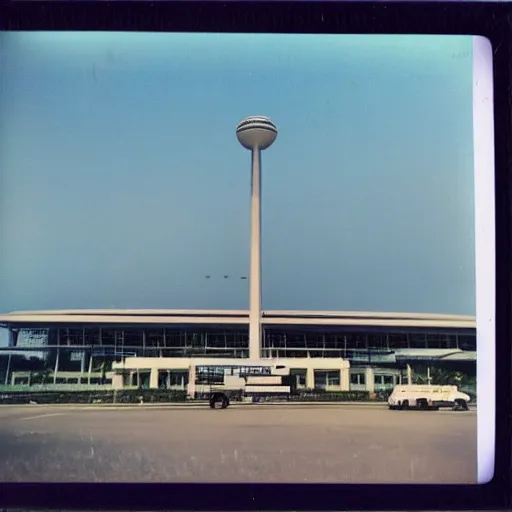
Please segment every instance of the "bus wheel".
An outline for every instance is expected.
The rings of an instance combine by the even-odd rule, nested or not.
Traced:
[[[418,409],[422,410],[426,410],[429,408],[428,403],[429,402],[425,399],[419,399],[421,400],[417,400],[417,405]]]
[[[225,408],[229,405],[229,401],[225,395],[221,394],[214,394],[210,399],[210,408],[214,409],[219,408]]]
[[[466,401],[462,399],[458,399],[455,401],[455,405],[454,410],[459,410],[468,411],[469,409],[468,405]]]
[[[400,410],[408,410],[409,408],[409,402],[408,400],[404,400],[401,404],[400,408],[402,409]]]

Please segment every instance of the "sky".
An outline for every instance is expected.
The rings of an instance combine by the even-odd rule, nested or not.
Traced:
[[[388,36],[90,33],[31,33],[0,34],[0,312],[30,309],[121,308],[248,308],[248,280],[250,221],[250,153],[238,144],[235,133],[237,122],[249,115],[268,115],[280,130],[276,142],[262,154],[262,236],[263,308],[383,311],[475,314],[475,256],[472,100],[472,40],[461,36]]]

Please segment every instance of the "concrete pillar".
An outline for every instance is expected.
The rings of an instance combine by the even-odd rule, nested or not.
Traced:
[[[114,374],[112,380],[112,388],[115,389],[122,389],[123,387],[123,375],[121,374]]]
[[[81,381],[83,376],[85,372],[85,365],[86,353],[84,349],[81,354],[81,368],[80,373],[81,373],[79,381],[79,383],[83,383]]]
[[[196,378],[196,369],[195,365],[191,365],[189,369],[189,379],[187,389],[187,394],[189,398],[195,398],[196,386],[195,382]]]
[[[88,383],[90,386],[91,382],[91,377],[93,365],[93,359],[92,350],[91,350],[89,359],[88,376]]]
[[[152,368],[150,374],[150,383],[149,387],[152,389],[157,389],[159,386],[159,377],[158,368]]]
[[[12,354],[9,354],[5,378],[5,385],[8,385],[9,383],[9,378],[11,363]]]
[[[251,202],[251,232],[250,255],[250,288],[249,307],[250,311],[249,316],[249,358],[252,360],[260,359],[261,347],[261,172],[260,159],[261,153],[259,149],[254,148],[252,152],[252,166],[251,181],[252,185]]]
[[[54,374],[53,383],[56,384],[57,380],[59,363],[60,349],[57,349],[56,359],[55,361]]]
[[[306,388],[309,389],[314,389],[315,385],[314,374],[314,369],[312,368],[307,368],[306,375]]]
[[[407,364],[407,384],[410,385],[412,384],[412,369],[410,365],[411,364]]]
[[[342,392],[343,391],[349,391],[350,389],[350,369],[349,367],[347,368],[342,368],[341,371],[340,382]]]
[[[366,390],[372,393],[375,391],[375,380],[373,368],[369,367],[368,366],[365,370],[365,372]]]

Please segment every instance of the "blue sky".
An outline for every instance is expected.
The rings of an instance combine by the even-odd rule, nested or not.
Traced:
[[[475,314],[474,202],[472,103],[472,43],[470,37],[173,34],[73,33],[3,33],[0,44],[0,310],[64,308],[248,308],[248,283],[249,253],[250,154],[236,142],[235,125],[246,115],[269,115],[279,128],[278,140],[263,155],[263,307],[267,309],[340,309]]]

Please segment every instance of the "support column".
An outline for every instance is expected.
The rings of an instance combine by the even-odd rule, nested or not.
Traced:
[[[373,368],[369,367],[368,366],[365,370],[365,372],[366,390],[372,393],[375,391],[375,378]]]
[[[60,350],[58,347],[57,351],[55,363],[53,380],[53,384],[56,384],[57,380],[59,363]]]
[[[82,378],[84,377],[85,369],[85,363],[86,353],[85,349],[82,350],[81,359],[81,366],[80,373],[79,384],[82,384]]]
[[[150,372],[150,386],[149,384],[150,389],[156,389],[158,388],[159,380],[158,368],[152,368]]]
[[[93,359],[92,350],[91,348],[89,360],[88,375],[88,385],[92,384],[91,383],[91,377],[93,365]]]
[[[349,364],[346,368],[342,368],[341,371],[340,382],[342,391],[349,391],[350,389],[350,367]]]
[[[196,386],[195,382],[196,378],[196,369],[195,365],[191,365],[189,368],[189,377],[187,389],[187,394],[189,398],[195,398]]]
[[[119,373],[118,375],[117,373],[113,375],[112,382],[112,388],[116,390],[118,389],[122,389],[124,386],[123,387],[124,382],[123,381],[124,379],[123,374]]]
[[[7,370],[6,369],[5,381],[5,385],[8,385],[9,383],[9,378],[11,363],[12,354],[10,353],[8,357]]]
[[[412,369],[410,365],[411,364],[407,364],[407,384],[410,385],[412,384]]]
[[[259,149],[255,148],[252,152],[252,166],[251,181],[252,185],[251,196],[251,233],[250,256],[250,288],[249,307],[250,311],[249,316],[249,357],[252,361],[260,359],[261,353],[261,246],[261,171],[260,158],[261,154]]]
[[[315,385],[314,376],[314,369],[312,368],[307,368],[306,373],[306,388],[309,389],[314,389]]]

